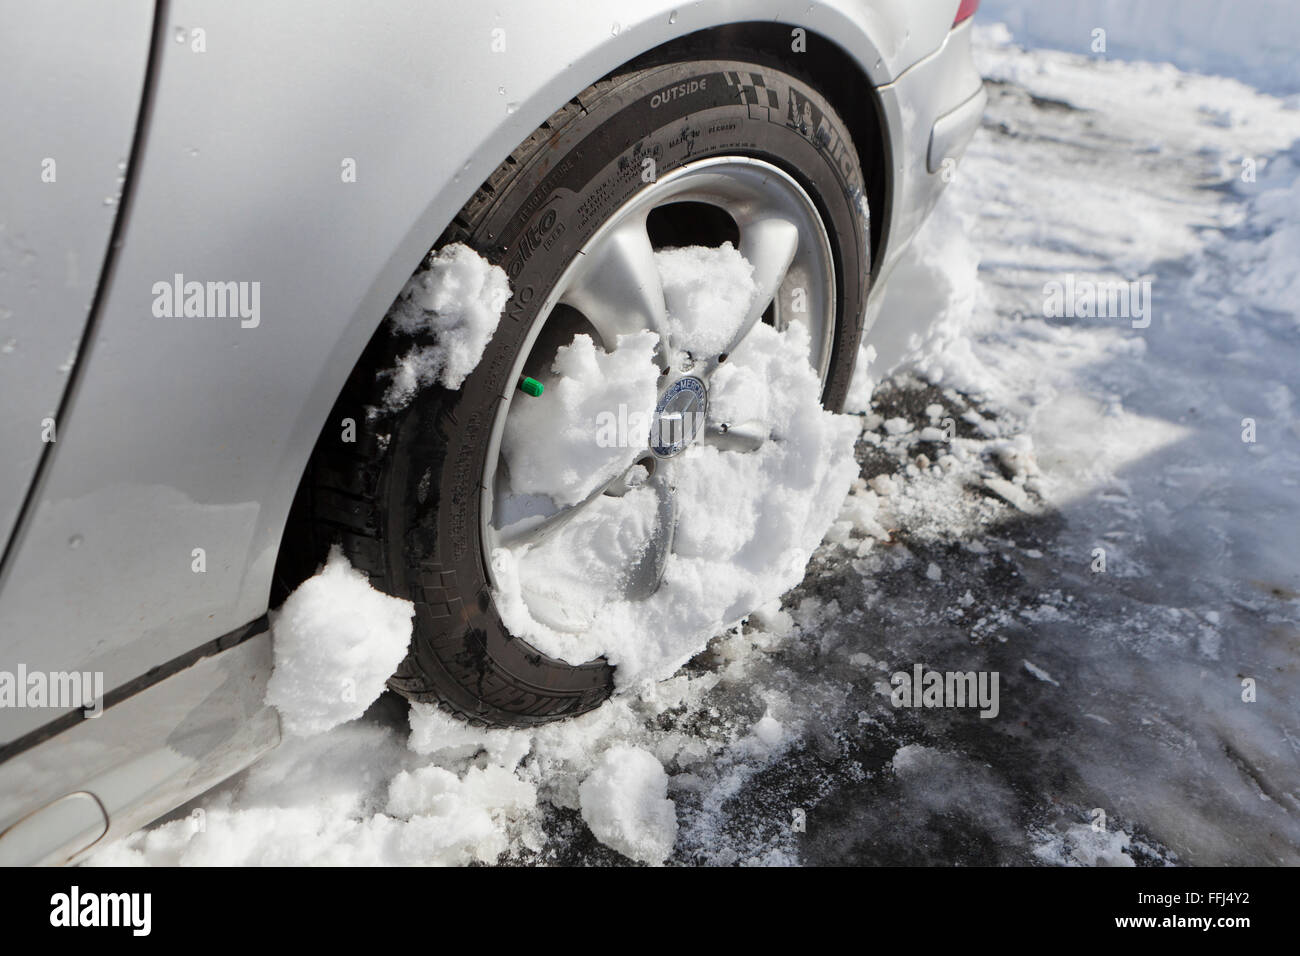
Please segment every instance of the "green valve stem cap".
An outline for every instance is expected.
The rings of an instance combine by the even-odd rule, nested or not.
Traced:
[[[519,381],[518,386],[521,391],[532,397],[538,397],[542,395],[544,390],[543,384],[539,381],[530,377],[522,376]]]

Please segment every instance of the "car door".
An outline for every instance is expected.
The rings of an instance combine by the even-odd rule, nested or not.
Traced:
[[[151,0],[61,0],[51,3],[0,0],[0,196],[0,450],[0,547],[11,550],[23,505],[43,456],[59,436],[58,409],[72,377],[118,214],[145,82],[155,10]]]

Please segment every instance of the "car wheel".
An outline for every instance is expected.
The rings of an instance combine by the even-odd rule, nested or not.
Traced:
[[[373,422],[354,445],[330,438],[338,419],[366,421],[365,408],[379,406],[385,385],[375,372],[391,365],[397,346],[383,329],[349,381],[304,482],[299,503],[316,535],[315,548],[335,539],[376,588],[415,602],[414,633],[408,656],[389,686],[413,701],[434,701],[474,723],[526,726],[589,711],[611,694],[615,670],[603,659],[574,664],[548,657],[506,629],[494,596],[493,552],[546,534],[583,505],[561,510],[522,533],[502,528],[503,440],[509,418],[529,398],[516,388],[522,377],[548,368],[557,348],[584,330],[608,351],[622,334],[655,327],[655,248],[732,242],[753,265],[762,296],[750,319],[778,326],[797,320],[808,325],[809,361],[823,379],[823,405],[838,411],[852,376],[869,278],[868,233],[862,171],[845,123],[810,85],[755,54],[752,60],[681,59],[630,69],[591,86],[545,122],[487,180],[439,241],[465,243],[507,271],[513,294],[477,368],[457,391],[430,386],[400,411]],[[714,354],[697,356],[689,375],[663,368],[662,403],[690,403],[739,338]],[[653,593],[672,545],[672,520],[665,520],[636,568],[628,569],[625,599]],[[559,628],[581,626],[557,595],[533,595],[532,613]],[[652,481],[675,451],[659,447],[642,462]],[[744,445],[746,435],[716,433],[683,438]]]

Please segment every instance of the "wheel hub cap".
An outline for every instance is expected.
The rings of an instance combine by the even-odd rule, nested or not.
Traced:
[[[664,459],[674,457],[683,451],[693,442],[703,429],[707,411],[707,388],[702,380],[691,375],[677,380],[666,390],[658,401],[652,421],[649,444],[652,452],[658,458]]]

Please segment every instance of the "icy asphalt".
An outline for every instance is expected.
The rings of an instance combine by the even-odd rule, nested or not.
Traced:
[[[908,275],[919,290],[943,289],[949,326],[920,365],[939,388],[900,375],[875,391],[875,415],[908,422],[872,430],[882,443],[859,445],[864,477],[892,473],[893,492],[882,499],[891,535],[857,560],[826,544],[803,584],[806,634],[776,654],[756,681],[806,705],[799,742],[703,814],[713,847],[682,859],[716,858],[718,842],[742,860],[779,844],[803,864],[1296,864],[1300,856],[1300,442],[1295,397],[1300,376],[1300,326],[1294,300],[1284,298],[1300,249],[1282,236],[1300,217],[1296,168],[1300,113],[1230,81],[1061,53],[1018,51],[995,30],[983,32],[978,55],[991,95],[984,123]],[[984,720],[972,709],[896,709],[886,695],[890,675],[919,663],[939,671],[986,671],[1000,674],[1000,714]],[[1150,319],[1043,319],[1044,284],[1068,276],[1151,281]],[[916,437],[933,402],[964,426],[970,458],[938,477],[914,467],[916,454],[943,454]],[[975,287],[943,274],[968,251],[951,234],[965,235],[980,259]],[[1030,473],[1018,508],[995,493],[1015,473]],[[805,833],[779,833],[795,807],[803,809]],[[1243,182],[1243,158],[1270,171]],[[1242,441],[1246,418],[1254,421],[1255,442]],[[978,428],[961,419],[973,406]]]

